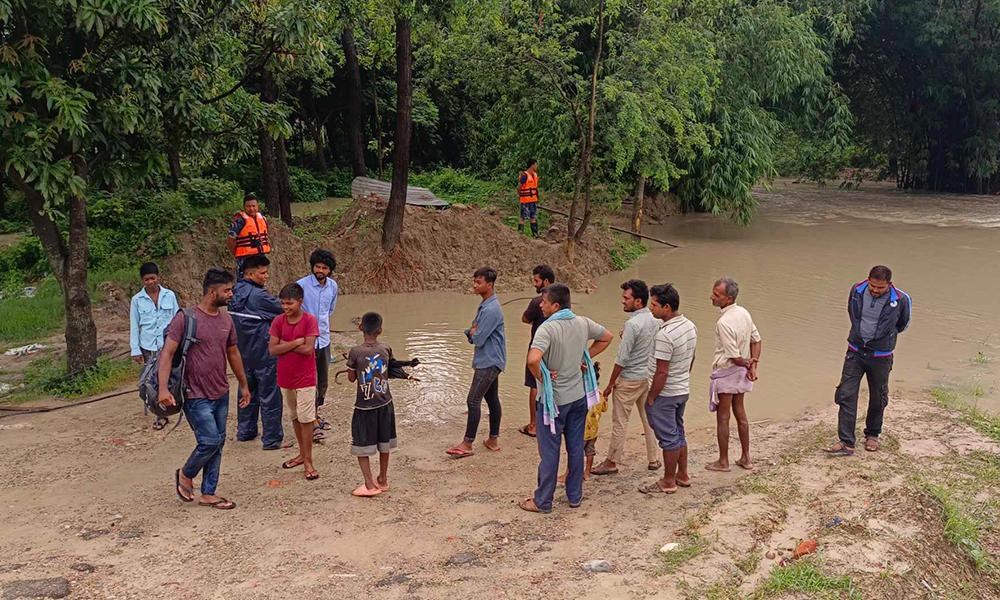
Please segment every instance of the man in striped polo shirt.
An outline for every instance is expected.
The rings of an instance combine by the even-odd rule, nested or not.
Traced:
[[[690,390],[690,373],[695,361],[697,338],[697,327],[679,312],[679,294],[671,284],[656,285],[649,290],[652,315],[664,322],[654,337],[653,351],[650,356],[650,369],[651,379],[645,407],[648,419],[663,452],[664,473],[662,478],[639,488],[640,492],[648,494],[673,494],[681,487],[690,487],[691,481],[688,472],[688,449],[685,434],[683,417]]]

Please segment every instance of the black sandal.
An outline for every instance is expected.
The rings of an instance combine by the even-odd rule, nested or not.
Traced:
[[[164,417],[158,417],[152,426],[152,429],[158,431],[164,429],[167,424],[169,424],[169,420]]]
[[[181,469],[177,469],[175,476],[175,491],[180,499],[184,502],[190,503],[194,501],[194,495],[192,489],[184,486],[180,483],[180,477]],[[190,498],[184,496],[181,492],[182,490],[187,493],[192,495]]]
[[[215,509],[224,510],[231,510],[236,508],[236,503],[222,497],[219,497],[219,500],[215,502],[199,502],[199,506],[207,506]]]

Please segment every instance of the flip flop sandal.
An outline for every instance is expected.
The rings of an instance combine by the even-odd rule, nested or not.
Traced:
[[[368,498],[376,496],[382,493],[382,490],[377,488],[377,486],[375,490],[369,490],[363,482],[359,487],[352,491],[351,494],[356,497],[364,497]]]
[[[845,457],[854,455],[855,451],[854,449],[842,445],[838,450],[833,447],[823,449],[824,453],[831,457]]]
[[[311,473],[307,473],[305,476],[306,480],[310,480],[310,481],[318,479],[320,475],[319,474],[319,473],[315,471]]]
[[[641,493],[654,495],[657,494],[662,494],[667,495],[675,493],[677,491],[676,489],[670,490],[663,490],[656,481],[652,483],[642,486],[638,488]]]
[[[591,472],[592,475],[615,475],[619,474],[619,470],[617,469],[612,470],[602,466],[600,466],[596,469],[592,469]]]
[[[470,450],[465,450],[461,448],[456,446],[446,451],[446,454],[455,458],[463,458],[473,456],[474,452]]]
[[[384,486],[378,483],[377,479],[376,481],[376,487],[383,492],[388,492],[390,488],[389,487],[388,485]]]
[[[680,487],[686,488],[690,488],[692,484],[692,482],[690,481],[683,483],[679,481],[675,481],[676,485]]]
[[[169,420],[161,417],[156,420],[152,426],[152,429],[158,431],[164,429],[167,424],[169,424]]]
[[[522,426],[522,427],[518,429],[518,432],[532,438],[536,438],[536,434],[529,433],[528,426]]]
[[[877,452],[880,446],[878,440],[873,438],[868,438],[865,443],[865,447],[866,451],[871,452]]]
[[[218,501],[214,502],[199,502],[199,506],[207,506],[215,509],[222,510],[231,510],[236,508],[236,503],[224,498],[220,497]]]
[[[180,483],[180,477],[181,469],[177,469],[175,476],[175,491],[180,499],[184,502],[189,503],[194,501],[194,495],[192,489],[184,486]],[[182,490],[187,493],[192,495],[190,498],[184,496],[181,492]]]
[[[499,452],[502,450],[498,447],[494,448],[487,445],[485,440],[483,444],[487,449],[493,452]]]
[[[304,464],[304,461],[300,461],[288,460],[283,463],[282,466],[283,469],[291,469],[295,468]],[[295,464],[289,464],[293,462]]]
[[[551,512],[551,509],[547,510],[540,509],[534,504],[533,499],[528,498],[517,505],[523,510],[529,512],[544,514],[547,514]]]
[[[658,461],[652,465],[647,465],[647,469],[650,471],[658,471],[663,466],[661,462],[659,461]]]

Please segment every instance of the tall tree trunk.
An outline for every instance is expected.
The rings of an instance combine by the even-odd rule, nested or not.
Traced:
[[[67,372],[75,375],[97,364],[97,330],[93,318],[87,282],[87,267],[89,248],[85,197],[71,196],[68,200],[69,232],[67,245],[56,224],[45,210],[45,202],[40,192],[26,182],[12,169],[8,174],[25,196],[29,214],[51,269],[62,289],[66,316]],[[78,174],[86,180],[87,173],[78,167]]]
[[[645,184],[646,180],[645,176],[640,175],[636,181],[632,213],[632,231],[636,233],[641,233],[641,226],[644,196]],[[641,238],[635,237],[636,242]]]
[[[181,140],[178,129],[173,121],[169,119],[165,121],[164,130],[167,142],[167,155],[172,189],[177,190],[179,185],[179,181],[183,178],[183,172],[180,157],[180,152]]]
[[[592,215],[591,198],[592,184],[591,186],[592,175],[591,156],[593,151],[596,121],[596,106],[598,74],[603,48],[603,36],[604,30],[603,11],[605,4],[605,0],[600,0],[598,8],[598,20],[599,24],[598,43],[596,50],[592,74],[592,81],[589,114],[589,131],[583,159],[585,178],[584,209],[583,219],[575,234],[575,238],[577,242],[581,241],[590,221]]]
[[[382,247],[384,251],[389,251],[401,241],[408,180],[411,131],[412,123],[412,61],[410,23],[408,18],[396,18],[397,98],[395,136],[393,150],[393,172],[390,196],[383,225]]]
[[[6,179],[0,175],[0,219],[5,218],[6,216],[6,189],[4,185]]]
[[[280,187],[275,156],[275,141],[265,129],[261,128],[258,132],[258,137],[263,184],[262,194],[267,214],[271,216],[280,218],[281,211],[280,202]],[[278,97],[273,75],[265,69],[262,72],[262,101],[269,103],[274,103]]]
[[[384,181],[384,166],[383,135],[379,110],[377,90],[377,81],[373,83],[373,96],[374,118],[377,140],[377,151],[378,173],[379,179]]]
[[[278,181],[280,217],[284,223],[290,227],[292,226],[291,204],[292,200],[292,195],[287,156],[285,135],[281,134],[274,143],[276,172]]]
[[[302,87],[302,91],[301,102],[303,107],[303,111],[307,117],[307,126],[314,143],[314,156],[317,167],[321,175],[325,178],[329,173],[329,169],[325,153],[325,146],[323,138],[323,124],[324,120],[320,115],[317,109],[311,81],[306,80]]]
[[[363,109],[363,104],[360,71],[353,32],[350,28],[345,28],[342,35],[342,43],[345,56],[346,78],[346,102],[347,110],[345,125],[351,157],[352,172],[355,177],[365,176],[367,172],[364,153],[365,147],[361,128]]]
[[[570,214],[567,224],[566,255],[568,260],[572,265],[575,259],[575,226],[577,219],[577,211],[583,185],[584,173],[584,155],[586,143],[586,139],[583,135],[583,131],[582,124],[578,123],[576,128],[579,133],[580,143],[579,158],[577,162],[577,167],[574,179],[574,191],[570,209]]]

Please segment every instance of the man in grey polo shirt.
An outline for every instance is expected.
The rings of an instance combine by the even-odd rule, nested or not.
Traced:
[[[650,302],[653,315],[665,323],[655,335],[653,352],[650,357],[652,377],[646,403],[647,416],[663,451],[664,473],[662,479],[640,487],[639,491],[647,494],[674,493],[681,487],[690,487],[691,483],[687,468],[688,451],[684,427],[683,415],[689,395],[690,372],[695,362],[697,335],[697,327],[679,312],[679,294],[670,283],[653,287],[650,291]]]
[[[605,398],[613,398],[613,428],[606,459],[592,473],[596,475],[618,474],[618,463],[622,462],[626,445],[628,424],[633,407],[639,407],[638,413],[644,429],[648,466],[651,471],[659,469],[657,441],[647,419],[644,404],[648,390],[649,368],[649,357],[652,351],[654,335],[663,323],[653,316],[648,306],[649,292],[645,281],[633,279],[621,284],[623,310],[632,315],[622,329],[614,368],[604,392]]]

